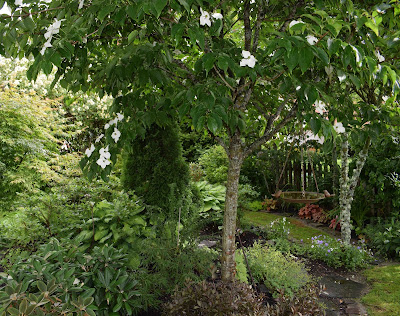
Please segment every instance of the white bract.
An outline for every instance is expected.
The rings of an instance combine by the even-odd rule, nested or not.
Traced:
[[[379,51],[376,51],[376,57],[377,57],[379,62],[384,62],[385,61],[385,57],[381,55]]]
[[[116,144],[117,143],[121,135],[120,131],[119,131],[115,126],[114,131],[111,136],[114,140]]]
[[[311,35],[307,35],[306,37],[307,41],[310,45],[315,45],[318,41],[318,39],[316,37]]]
[[[84,4],[84,0],[79,0],[79,5],[78,9],[82,9]]]
[[[211,26],[211,22],[210,15],[207,11],[203,11],[200,7],[201,16],[200,17],[200,24],[201,26],[208,25],[210,28]]]
[[[254,68],[256,61],[257,61],[253,55],[248,51],[243,50],[242,53],[243,58],[240,62],[240,66],[243,67],[247,66],[251,68]]]
[[[343,72],[339,70],[338,69],[337,73],[339,81],[341,82],[346,79],[346,74]]]
[[[66,20],[64,19],[59,20],[55,19],[54,23],[50,25],[47,29],[46,34],[45,32],[44,36],[46,39],[47,40],[40,52],[43,56],[44,54],[46,49],[53,46],[52,45],[51,42],[53,35],[58,34],[62,21]]]
[[[217,19],[223,19],[223,15],[220,13],[213,13],[212,16],[212,18]]]
[[[336,122],[333,127],[334,127],[334,130],[339,134],[344,133],[345,131],[345,129],[342,123],[340,122]]]
[[[106,130],[110,127],[110,124],[108,123],[106,123],[104,127]]]
[[[124,119],[124,115],[121,113],[117,113],[117,118],[120,122],[121,121]]]
[[[86,149],[85,153],[87,157],[90,157],[95,149],[95,147],[92,143],[91,147]]]
[[[302,23],[300,24],[304,24],[304,22],[300,21],[298,21],[294,20],[290,22],[289,27],[290,28],[297,24]]]
[[[96,143],[98,143],[104,136],[104,134],[99,135],[96,139],[95,142]]]
[[[210,15],[211,14],[206,11],[204,11],[200,8],[201,15],[200,18],[200,24],[201,26],[208,25],[210,28],[212,22],[211,18],[214,19],[218,19],[222,20],[223,19],[223,15],[220,13],[212,13],[210,17]]]
[[[316,100],[315,107],[315,112],[320,114],[324,114],[322,113],[327,112],[326,108],[326,104],[323,102],[319,100],[317,102]]]

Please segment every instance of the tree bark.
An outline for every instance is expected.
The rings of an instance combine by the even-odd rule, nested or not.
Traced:
[[[340,187],[340,215],[341,235],[342,239],[346,244],[350,244],[351,238],[351,225],[350,221],[351,217],[351,205],[353,200],[355,189],[359,180],[360,175],[368,154],[368,150],[371,142],[369,137],[367,140],[363,148],[360,152],[353,174],[351,178],[349,176],[348,149],[348,138],[346,134],[344,134],[341,149],[341,156],[342,164],[341,168]]]
[[[229,161],[228,174],[226,188],[225,208],[223,226],[222,249],[222,279],[228,281],[233,281],[236,273],[235,252],[236,245],[235,242],[236,224],[237,212],[238,190],[239,179],[241,167],[244,159],[243,148],[241,144],[240,133],[237,131],[230,140],[228,151],[228,157]]]

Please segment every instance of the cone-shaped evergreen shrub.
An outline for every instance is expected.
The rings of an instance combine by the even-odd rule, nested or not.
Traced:
[[[162,208],[167,213],[178,209],[182,205],[182,200],[187,194],[189,182],[189,168],[182,155],[182,147],[179,138],[179,127],[176,125],[163,127],[153,124],[147,132],[144,139],[138,138],[131,142],[131,145],[124,150],[122,180],[123,186],[127,189],[135,191],[137,195],[142,196],[146,204]]]

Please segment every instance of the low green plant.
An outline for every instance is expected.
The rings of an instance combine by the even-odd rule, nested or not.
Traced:
[[[283,290],[287,295],[292,296],[305,285],[311,281],[311,277],[307,273],[305,266],[302,262],[296,261],[289,255],[283,255],[280,251],[257,242],[253,246],[247,249],[246,253],[249,265],[249,268],[256,283],[264,283],[268,289],[276,295],[278,294],[279,290]],[[239,251],[236,256],[243,256]]]
[[[384,219],[378,218],[374,220],[371,224],[367,225],[363,232],[368,240],[369,244],[381,255],[387,257],[400,257],[400,214],[397,214],[388,219]]]
[[[121,249],[126,253],[130,253],[130,262],[133,267],[137,267],[140,261],[137,255],[132,250],[133,245],[137,242],[139,238],[149,237],[154,235],[154,230],[149,223],[149,220],[144,213],[145,207],[138,198],[134,195],[126,193],[120,193],[117,199],[112,202],[104,200],[94,205],[92,215],[93,217],[86,221],[81,232],[76,236],[76,240],[85,244],[82,246],[86,248],[94,244],[98,245],[111,244]]]
[[[162,232],[160,232],[156,238],[150,238],[143,240],[140,244],[140,251],[142,263],[141,272],[138,276],[141,286],[142,292],[147,293],[140,298],[144,309],[153,308],[160,308],[163,299],[167,296],[172,294],[175,288],[183,288],[186,278],[198,282],[205,279],[211,278],[214,274],[218,264],[218,251],[206,247],[202,248],[198,248],[197,244],[194,240],[186,239],[181,239],[178,245],[175,233],[175,226],[167,224]]]
[[[373,260],[372,253],[367,248],[365,244],[361,242],[357,245],[354,244],[348,245],[341,241],[341,239],[337,239],[330,237],[319,235],[311,238],[311,243],[304,244],[305,252],[312,258],[321,260],[330,266],[337,268],[342,267],[351,270],[365,267]]]
[[[194,183],[199,190],[201,195],[204,202],[203,208],[199,209],[200,217],[204,219],[215,223],[222,224],[224,204],[225,200],[225,194],[226,190],[225,186],[215,184],[211,184],[206,181],[200,181]]]
[[[254,201],[247,203],[245,207],[247,210],[254,211],[259,211],[263,209],[264,207],[264,206],[261,201]]]
[[[96,306],[92,305],[94,298],[91,296],[93,293],[92,289],[84,291],[82,287],[76,286],[72,288],[69,297],[63,295],[62,283],[56,283],[56,279],[52,279],[46,283],[40,280],[35,281],[30,285],[28,280],[20,283],[8,277],[5,285],[0,290],[0,315],[3,316],[21,315],[25,316],[32,315],[83,315],[96,316],[94,310]]]
[[[281,218],[279,218],[273,221],[269,224],[266,229],[268,238],[271,239],[287,239],[290,233],[289,223],[285,217]]]
[[[127,268],[127,256],[121,251],[110,246],[96,247],[90,252],[81,252],[78,244],[62,243],[55,239],[51,239],[49,243],[42,245],[37,252],[33,254],[27,259],[14,264],[7,272],[9,276],[19,284],[23,284],[24,292],[33,294],[37,293],[38,282],[50,283],[54,278],[57,285],[57,295],[61,301],[69,304],[77,299],[75,293],[89,291],[87,297],[92,296],[95,304],[89,306],[99,316],[108,315],[112,312],[117,312],[127,315],[131,315],[142,307],[139,300],[141,293],[138,289],[139,285],[134,273]]]
[[[238,249],[236,255],[235,254],[236,268],[236,278],[239,282],[248,283],[248,273],[244,258],[244,257],[242,254],[242,249]],[[237,254],[240,253],[240,255]]]
[[[175,291],[170,302],[165,305],[165,315],[190,315],[197,316],[232,315],[248,315],[257,316],[266,315],[265,307],[263,304],[263,297],[255,292],[249,285],[237,282],[209,282],[205,281],[198,283],[188,281],[183,289]]]

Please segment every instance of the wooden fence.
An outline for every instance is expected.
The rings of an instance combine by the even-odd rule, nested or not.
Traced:
[[[304,164],[303,177],[301,177],[301,162],[289,160],[286,165],[279,183],[278,186],[279,189],[289,190],[300,191],[302,190],[301,179],[305,180],[304,181],[304,186],[307,191],[317,191],[312,169],[314,169],[316,179],[319,190],[327,189],[329,190],[332,186],[332,176],[331,172],[332,168],[328,162],[324,161],[320,161],[312,164],[305,160]],[[277,182],[284,166],[284,162],[282,162],[278,169],[276,181]]]

